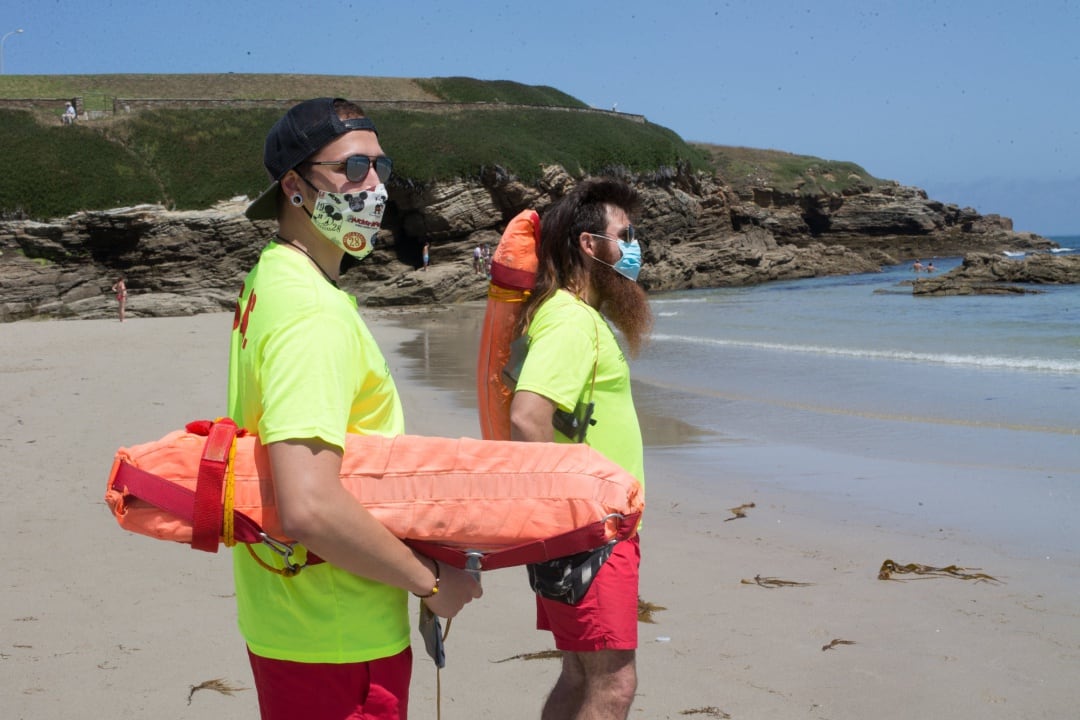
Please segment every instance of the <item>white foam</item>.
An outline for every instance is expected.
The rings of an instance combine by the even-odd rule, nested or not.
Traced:
[[[908,351],[858,349],[809,345],[708,338],[658,334],[653,336],[654,341],[682,342],[703,345],[747,348],[782,352],[869,359],[930,363],[955,366],[965,366],[999,370],[1033,371],[1072,374],[1080,374],[1080,361],[1063,360],[1034,357],[1016,357],[939,353],[924,353]]]

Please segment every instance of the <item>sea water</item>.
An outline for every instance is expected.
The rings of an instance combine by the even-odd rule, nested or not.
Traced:
[[[877,273],[773,283],[747,288],[686,291],[653,295],[656,328],[651,345],[633,364],[636,400],[645,413],[646,436],[664,437],[665,416],[700,430],[690,443],[673,443],[652,450],[717,472],[699,474],[701,483],[723,483],[723,472],[734,472],[863,512],[959,528],[1026,554],[1075,553],[1080,546],[1080,525],[1072,518],[1080,508],[1080,286],[1036,286],[1038,294],[931,298],[912,296],[909,282],[918,277],[908,262]],[[961,258],[934,258],[937,274],[956,267]],[[1080,247],[1080,237],[1057,240],[1065,247]]]
[[[874,273],[771,283],[752,287],[658,293],[650,296],[656,322],[651,344],[631,364],[635,397],[646,443],[646,467],[681,468],[680,480],[718,491],[736,474],[878,522],[951,528],[1030,556],[1080,558],[1080,416],[1080,286],[1037,286],[1038,293],[1006,296],[913,297],[909,283],[919,277],[908,263]],[[475,407],[474,374],[483,303],[456,307],[455,323],[409,318],[419,335],[402,350],[416,361],[413,377],[459,392],[462,402]],[[958,265],[960,258],[933,258],[938,275]],[[1080,248],[1079,237],[1057,239],[1064,248]]]
[[[655,295],[651,301],[657,321],[651,345],[634,364],[634,380],[706,397],[731,400],[750,398],[773,405],[834,414],[1080,435],[1080,286],[1038,286],[1039,294],[1010,296],[913,297],[910,265],[885,268],[881,273],[781,282],[740,289],[690,291]],[[711,427],[721,427],[725,418],[718,405],[705,403],[695,420]],[[781,430],[788,437],[817,432],[815,424],[801,428],[788,425]],[[940,259],[938,273],[953,268],[960,259]],[[781,432],[780,428],[761,428],[764,434]]]

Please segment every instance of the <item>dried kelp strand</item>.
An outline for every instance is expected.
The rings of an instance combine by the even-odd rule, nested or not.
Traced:
[[[711,706],[704,707],[679,711],[681,715],[703,715],[724,720],[730,720],[731,715],[721,709]]]
[[[740,580],[742,584],[750,584],[768,588],[789,587],[802,587],[815,585],[811,583],[784,580],[773,577],[765,577],[760,575],[756,575],[752,580],[744,579]]]
[[[756,503],[750,502],[728,510],[733,514],[732,517],[726,518],[724,522],[747,517],[745,510],[756,507]]]
[[[208,680],[196,685],[190,687],[188,699],[188,705],[191,704],[194,693],[201,690],[211,690],[227,696],[231,696],[236,692],[242,691],[248,689],[243,687],[233,686],[222,678],[215,678],[217,679]]]
[[[562,651],[556,650],[546,650],[537,652],[520,654],[512,656],[499,660],[490,661],[494,664],[498,664],[514,660],[532,660],[557,659],[562,657]]]
[[[892,575],[909,574],[922,576],[926,578],[935,577],[949,577],[966,580],[1003,584],[1003,582],[995,577],[981,572],[976,572],[981,568],[965,568],[954,565],[942,567],[936,567],[914,563],[900,565],[890,559],[886,559],[879,570],[878,580],[905,580]],[[908,579],[922,579],[920,578],[904,578]]]
[[[638,621],[644,623],[655,624],[653,617],[653,612],[663,611],[668,608],[661,606],[642,600],[639,595],[638,602]]]

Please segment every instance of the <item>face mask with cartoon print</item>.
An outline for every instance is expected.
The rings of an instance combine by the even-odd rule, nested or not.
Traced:
[[[384,185],[380,184],[372,190],[349,192],[319,191],[310,218],[312,223],[320,233],[340,249],[359,260],[370,254],[374,248],[374,238],[380,227],[388,196]]]

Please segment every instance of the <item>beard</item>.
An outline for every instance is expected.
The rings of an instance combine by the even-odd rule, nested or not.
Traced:
[[[600,300],[598,310],[626,337],[630,358],[636,358],[646,343],[653,326],[653,318],[647,295],[640,285],[619,274],[612,268],[601,263],[594,263],[589,277],[594,291]]]

